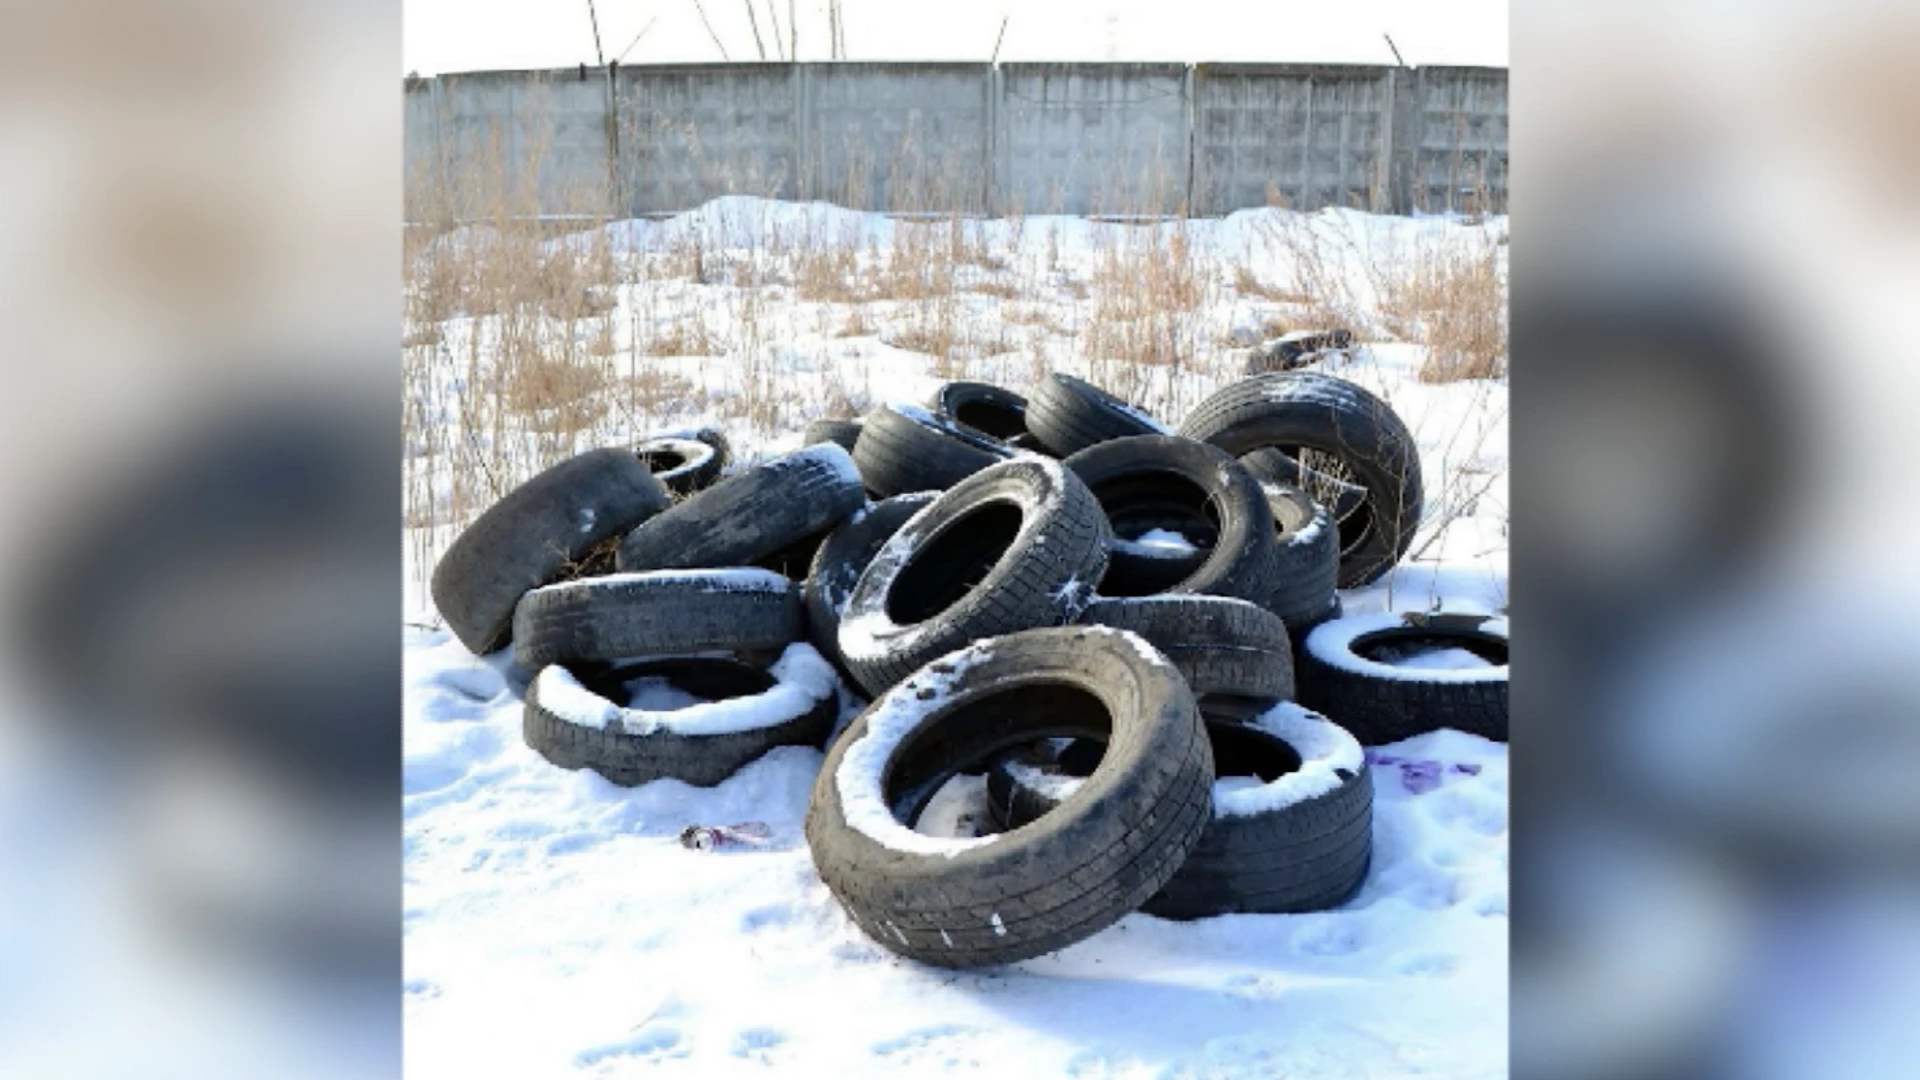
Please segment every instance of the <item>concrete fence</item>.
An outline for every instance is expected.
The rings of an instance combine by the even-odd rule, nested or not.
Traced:
[[[508,203],[545,215],[642,216],[675,213],[729,193],[816,200],[887,212],[1044,213],[1111,215],[1217,214],[1275,203],[1300,209],[1346,206],[1385,212],[1505,210],[1507,190],[1507,72],[1494,68],[1252,64],[1052,63],[730,63],[463,73],[407,81],[405,124],[409,217],[466,216]]]

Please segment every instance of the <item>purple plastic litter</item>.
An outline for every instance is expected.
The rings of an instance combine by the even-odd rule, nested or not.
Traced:
[[[1476,763],[1458,763],[1453,766],[1454,770],[1462,774],[1470,776],[1476,776],[1480,774],[1481,770],[1481,766]]]
[[[1400,764],[1403,785],[1410,794],[1421,794],[1436,788],[1441,783],[1441,767],[1437,761],[1424,760],[1404,762]]]

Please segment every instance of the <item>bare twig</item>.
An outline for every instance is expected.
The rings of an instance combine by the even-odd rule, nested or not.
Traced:
[[[990,58],[990,63],[996,63],[1010,15],[1004,15],[999,27],[993,49]]]
[[[597,23],[597,15],[592,0],[587,0],[596,51],[597,66],[605,67],[605,59]]]
[[[754,39],[758,56],[761,61],[766,61],[766,53],[758,25],[753,0],[744,0],[744,5],[748,14],[750,26]]]
[[[700,0],[692,0],[703,24],[717,48],[720,52],[724,61],[730,61],[727,51],[715,32],[705,13]]]
[[[651,30],[658,21],[658,15],[656,15],[640,30],[616,58],[615,63],[622,62],[631,51]]]

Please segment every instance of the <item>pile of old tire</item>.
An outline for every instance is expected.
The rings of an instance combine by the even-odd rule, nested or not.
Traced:
[[[437,566],[431,589],[454,635],[478,654],[511,644],[513,661],[528,676],[522,730],[527,744],[561,768],[589,768],[616,784],[633,785],[669,777],[699,785],[714,785],[778,745],[823,745],[839,715],[840,681],[830,663],[809,643],[802,576],[824,540],[867,506],[861,479],[846,450],[827,443],[725,474],[731,452],[723,435],[710,429],[648,439],[631,448],[593,450],[548,469],[509,493],[461,533]]]
[[[1081,941],[1136,910],[1182,919],[1238,912],[1308,911],[1339,905],[1362,885],[1370,862],[1372,787],[1360,746],[1336,725],[1289,702],[1244,717],[1203,710],[1180,664],[1136,632],[1106,626],[1041,627],[980,640],[929,660],[872,703],[833,745],[816,779],[805,825],[809,849],[823,882],[871,939],[903,956],[942,967],[974,967],[1028,959]],[[994,826],[980,836],[932,836],[913,827],[937,792],[962,774],[986,772]],[[1210,670],[1201,646],[1189,646],[1188,669]],[[1245,601],[1200,597],[1198,604],[1252,609]]]
[[[809,812],[808,837],[823,879],[876,941],[907,955],[950,966],[1006,962],[1077,941],[1135,909],[1182,919],[1231,912],[1301,911],[1338,904],[1363,882],[1370,855],[1371,789],[1358,746],[1448,725],[1505,736],[1504,622],[1427,616],[1419,636],[1342,618],[1338,589],[1377,580],[1406,552],[1421,506],[1418,458],[1405,427],[1380,400],[1329,375],[1292,370],[1233,383],[1199,404],[1175,434],[1141,408],[1069,375],[1050,375],[1027,397],[983,383],[947,383],[925,404],[885,403],[857,420],[816,419],[799,451],[755,463],[734,463],[725,437],[713,429],[667,434],[566,460],[510,492],[457,538],[435,571],[432,595],[452,630],[475,653],[508,647],[526,678],[524,737],[550,761],[630,785],[667,777],[710,786],[778,745],[825,746],[845,703],[872,702],[830,748]],[[958,774],[984,777],[994,835],[959,840],[913,831],[930,797]]]

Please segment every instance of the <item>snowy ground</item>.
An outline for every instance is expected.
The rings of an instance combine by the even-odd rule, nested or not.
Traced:
[[[1181,925],[1138,914],[1060,954],[980,973],[951,973],[903,961],[863,937],[832,900],[810,865],[800,828],[820,752],[784,747],[709,790],[665,780],[630,790],[549,765],[520,742],[520,698],[527,678],[504,653],[475,659],[436,624],[412,574],[406,610],[406,1058],[410,1076],[748,1075],[775,1068],[836,1077],[978,1071],[1014,1077],[1489,1077],[1506,1074],[1506,747],[1454,732],[1435,733],[1381,752],[1479,766],[1477,776],[1448,771],[1437,789],[1413,795],[1394,766],[1376,767],[1375,863],[1363,891],[1340,911],[1290,916],[1234,916]],[[740,328],[739,286],[646,281],[623,286],[611,321],[627,337],[704,305],[728,343],[723,357],[648,359],[676,368],[697,387],[679,412],[646,423],[723,422],[748,456],[796,447],[805,408],[738,421],[740,349],[769,349],[774,396],[814,402],[822,379],[845,381],[852,399],[921,401],[939,381],[931,358],[886,344],[890,327],[926,314],[911,304],[812,302],[774,284],[749,299],[753,317],[778,330]],[[1506,604],[1506,385],[1498,382],[1418,383],[1422,345],[1376,341],[1328,369],[1385,394],[1420,440],[1432,507],[1414,558],[1379,584],[1345,596],[1349,612],[1412,609],[1498,610]],[[1100,375],[1074,348],[1087,300],[1072,283],[1100,260],[1102,227],[1062,218],[1025,221],[1023,239],[1001,234],[1005,271],[1043,289],[1012,304],[1052,310],[1054,327],[1028,356],[982,357],[967,373],[1021,387],[1040,363]],[[1196,354],[1184,371],[1143,376],[1139,397],[1168,420],[1238,371],[1245,328],[1276,305],[1209,285],[1205,301],[1179,318]],[[1340,237],[1355,318],[1368,320],[1373,266],[1398,243],[1483,239],[1505,222],[1476,226],[1335,212],[1295,218],[1307,232]],[[723,253],[735,221],[714,207],[672,222],[618,224],[609,230],[639,265],[686,229],[712,230]],[[1265,211],[1187,226],[1199,244],[1280,276],[1286,254],[1251,245]],[[697,852],[678,843],[683,827],[766,821],[774,836],[762,850]],[[760,204],[761,222],[831,214],[835,231],[882,235],[891,224],[870,215]],[[1006,311],[983,298],[965,303],[963,334],[974,335]],[[879,332],[836,337],[857,306]],[[449,320],[448,338],[489,334],[484,320]],[[445,542],[445,529],[415,534],[410,560]],[[629,436],[617,413],[586,440]]]

